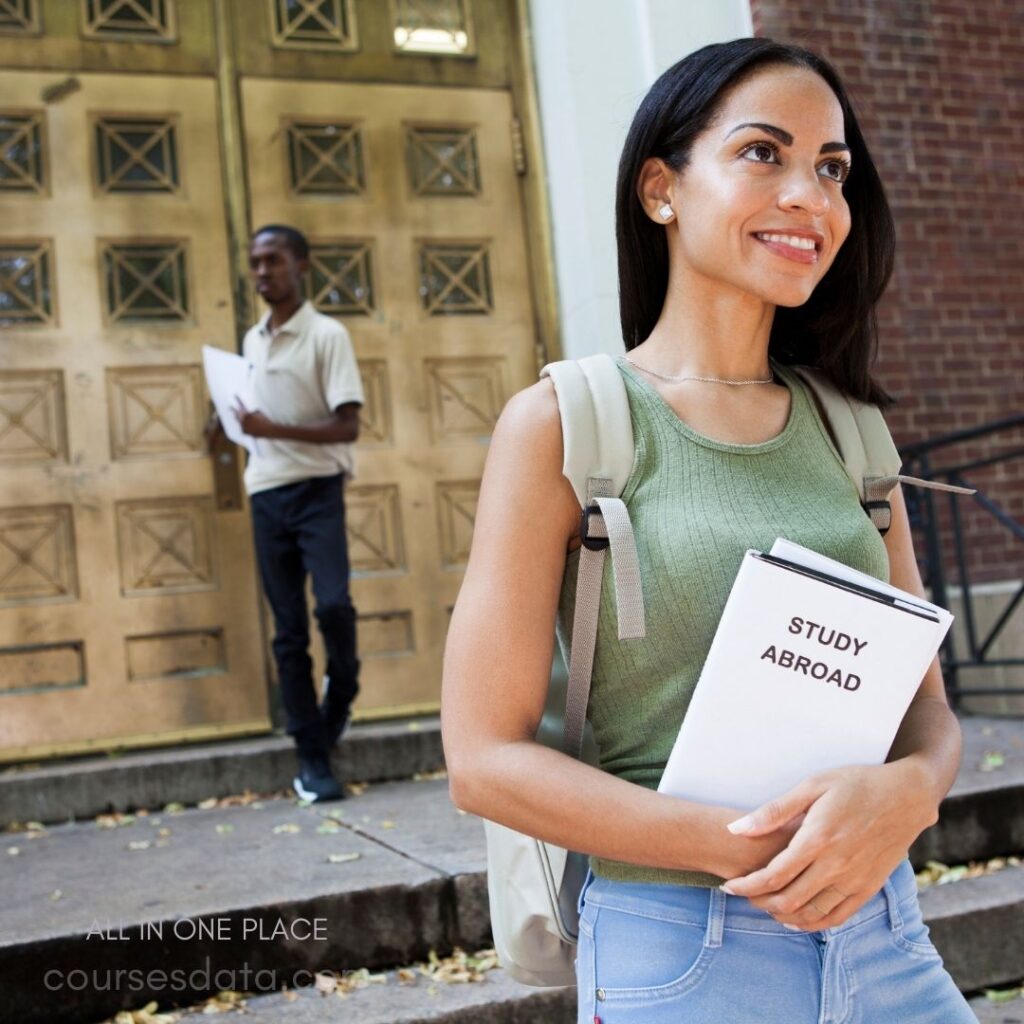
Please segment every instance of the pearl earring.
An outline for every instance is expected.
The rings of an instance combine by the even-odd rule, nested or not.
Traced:
[[[660,207],[658,212],[663,219],[668,220],[672,218],[674,214],[674,212],[670,204],[666,203]]]

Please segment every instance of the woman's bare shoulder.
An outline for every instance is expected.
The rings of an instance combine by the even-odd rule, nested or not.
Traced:
[[[553,383],[549,378],[544,378],[513,395],[505,405],[498,422],[498,429],[514,430],[518,436],[522,432],[534,440],[555,440],[561,448],[561,428],[557,397]]]
[[[570,535],[580,512],[571,486],[562,473],[563,461],[562,429],[557,399],[552,381],[544,379],[514,394],[505,405],[493,432],[485,476],[485,490],[492,493],[495,485],[504,493],[530,493],[538,507],[546,507],[549,518],[551,514]]]

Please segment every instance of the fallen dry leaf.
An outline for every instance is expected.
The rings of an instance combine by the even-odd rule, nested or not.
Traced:
[[[332,972],[322,971],[316,974],[314,987],[316,991],[323,995],[328,995],[336,991],[338,987],[338,979]]]
[[[1005,755],[999,751],[987,751],[978,765],[978,770],[985,772],[991,772],[1005,766]]]
[[[301,826],[293,823],[286,823],[275,826],[273,829],[273,834],[295,834],[301,832]]]
[[[916,874],[918,888],[922,889],[934,885],[943,885],[967,879],[990,875],[1009,867],[1020,867],[1021,859],[1015,856],[993,858],[987,861],[950,866],[936,861],[928,861],[923,869]]]
[[[343,972],[338,979],[338,995],[344,997],[356,990],[368,987],[370,985],[379,985],[387,983],[387,973],[373,973],[367,967]]]
[[[158,1012],[158,1004],[154,1001],[149,1003],[140,1010],[118,1012],[113,1019],[114,1024],[173,1024],[180,1019],[177,1014],[163,1014]]]
[[[998,1004],[1007,1003],[1024,997],[1024,987],[1017,986],[1006,989],[984,989],[984,994],[987,1000],[993,1003]]]
[[[134,815],[116,812],[112,813],[99,815],[94,819],[98,827],[109,829],[133,825],[136,819]]]
[[[228,990],[224,990],[208,1000],[203,1004],[201,1012],[204,1015],[231,1012],[245,1012],[244,1008],[246,1004],[244,996],[240,993]]]
[[[351,853],[336,853],[327,855],[327,862],[333,864],[348,863],[360,859],[361,855],[357,852]]]

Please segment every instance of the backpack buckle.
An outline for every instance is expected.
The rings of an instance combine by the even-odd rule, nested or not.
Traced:
[[[872,500],[861,503],[864,509],[873,524],[883,537],[891,527],[891,503],[887,500]]]
[[[596,505],[585,506],[582,510],[579,535],[583,546],[593,551],[604,550],[608,549],[610,545],[609,537],[589,537],[589,515],[593,513],[601,514],[600,506]]]

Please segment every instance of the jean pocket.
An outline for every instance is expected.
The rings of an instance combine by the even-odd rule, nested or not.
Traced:
[[[900,926],[891,929],[890,936],[896,947],[914,956],[922,958],[941,959],[940,955],[931,941],[929,935],[929,930],[923,919],[916,895],[899,904],[901,922]]]
[[[589,923],[593,933],[595,998],[599,1006],[603,1002],[611,1005],[648,1004],[677,998],[689,992],[702,981],[717,950],[705,943],[705,929],[696,925],[661,919],[598,905]]]

